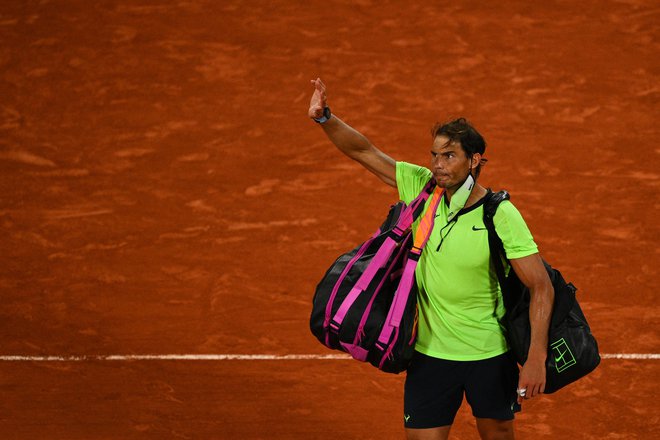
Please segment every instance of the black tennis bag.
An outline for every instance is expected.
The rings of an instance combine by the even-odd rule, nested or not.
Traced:
[[[576,298],[576,287],[571,283],[567,283],[560,272],[543,261],[554,289],[554,306],[549,331],[549,344],[546,365],[546,380],[545,393],[552,393],[590,373],[599,365],[600,359],[597,342],[591,333],[590,328]],[[489,194],[484,206],[484,223],[488,230],[491,259],[499,279],[506,311],[502,323],[506,330],[506,338],[519,364],[523,365],[526,361],[530,343],[530,327],[529,314],[530,294],[528,289],[518,278],[513,269],[506,277],[501,257],[506,258],[503,245],[494,227],[493,219],[499,203],[510,198],[508,192],[502,191]]]
[[[412,357],[416,340],[417,310],[417,288],[414,272],[424,245],[415,249],[411,228],[413,221],[420,215],[425,203],[435,188],[434,182],[429,182],[420,195],[408,205],[400,202],[391,207],[388,217],[372,237],[354,249],[338,257],[318,284],[314,295],[310,320],[310,328],[315,337],[328,348],[344,351],[357,360],[370,363],[385,372],[398,373],[406,369]]]

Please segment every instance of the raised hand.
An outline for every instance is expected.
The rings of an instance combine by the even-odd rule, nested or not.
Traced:
[[[310,80],[313,86],[314,84],[315,90],[310,101],[310,106],[308,112],[309,118],[321,118],[323,115],[323,110],[327,103],[326,87],[323,83],[320,78],[314,80]]]

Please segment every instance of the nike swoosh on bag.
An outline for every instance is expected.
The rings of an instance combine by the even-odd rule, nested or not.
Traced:
[[[563,351],[565,352],[560,352],[560,356],[556,357],[555,358],[555,363],[559,362],[559,361],[563,360],[564,355],[566,354],[568,350]]]

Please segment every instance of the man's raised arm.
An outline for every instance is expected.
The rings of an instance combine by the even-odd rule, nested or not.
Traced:
[[[396,161],[378,149],[364,136],[333,114],[326,121],[324,116],[328,116],[326,88],[321,79],[317,78],[311,82],[315,89],[311,99],[308,114],[310,118],[323,120],[320,124],[330,141],[346,155],[359,163],[386,183],[396,188]]]

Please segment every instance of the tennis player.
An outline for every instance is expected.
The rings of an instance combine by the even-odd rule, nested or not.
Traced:
[[[494,218],[495,226],[513,270],[530,291],[531,342],[527,360],[520,370],[509,349],[499,321],[505,311],[496,274],[491,270],[487,231],[483,222],[483,203],[488,191],[476,181],[484,163],[485,141],[469,122],[462,118],[433,127],[428,168],[395,160],[377,148],[365,137],[332,113],[327,102],[326,87],[319,77],[311,81],[314,88],[308,114],[323,130],[333,144],[346,155],[359,163],[385,183],[398,189],[400,199],[409,204],[420,192],[431,177],[446,191],[437,209],[434,228],[417,267],[419,321],[415,355],[407,371],[404,394],[404,424],[408,440],[446,440],[464,395],[470,405],[481,439],[514,439],[513,418],[523,400],[533,398],[544,391],[548,333],[554,293],[534,240],[522,216],[509,200],[501,203]]]

